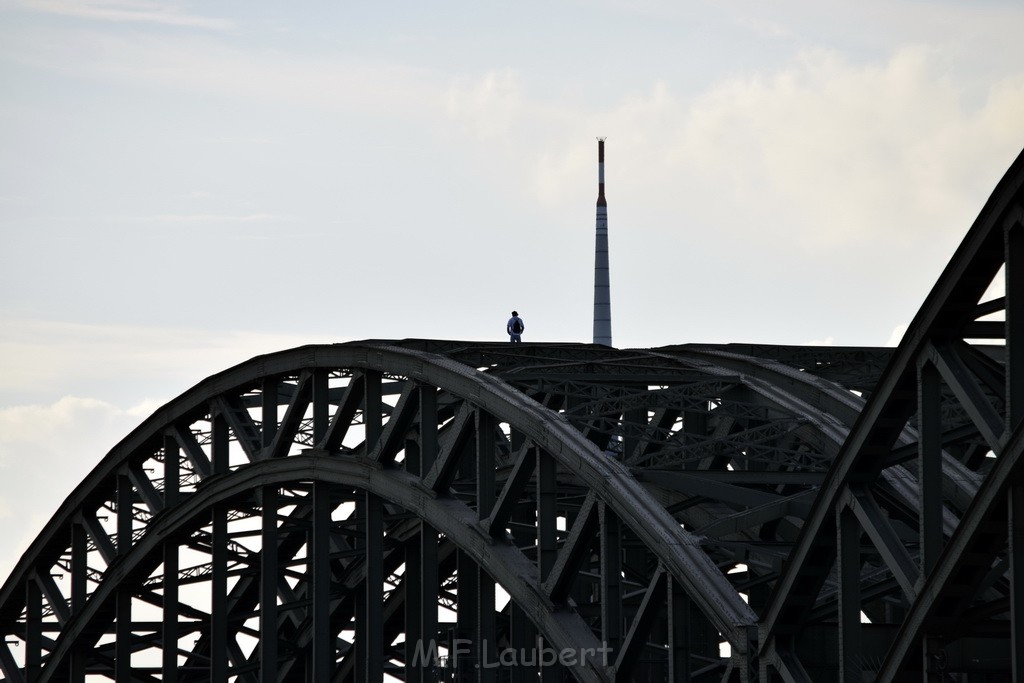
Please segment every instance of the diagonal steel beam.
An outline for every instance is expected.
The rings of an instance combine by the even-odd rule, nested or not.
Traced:
[[[259,459],[261,450],[261,431],[236,395],[220,395],[214,401],[213,405],[224,418],[239,444],[250,462]]]
[[[278,458],[286,456],[293,443],[300,428],[306,412],[312,400],[313,382],[313,373],[305,369],[300,375],[294,392],[283,417],[279,425],[275,425],[274,436],[269,446],[264,449],[261,459],[266,458]],[[276,410],[273,419],[276,421]]]
[[[184,451],[187,458],[199,476],[204,479],[209,476],[212,470],[210,459],[202,449],[196,438],[191,432],[186,430],[186,426],[181,424],[175,424],[172,428],[174,438]]]
[[[814,489],[789,496],[777,496],[775,500],[729,515],[723,516],[695,530],[698,535],[712,537],[719,537],[744,531],[788,516],[805,517],[810,508],[817,493]]]
[[[71,616],[71,612],[68,599],[63,595],[50,573],[42,573],[36,572],[35,578],[43,595],[62,626],[70,620]]]
[[[596,496],[589,492],[580,509],[565,541],[543,585],[545,591],[553,602],[562,603],[568,598],[569,592],[582,562],[593,546],[595,536],[599,527],[599,519]]]
[[[672,579],[660,565],[651,580],[618,654],[615,665],[615,680],[623,682],[633,681],[633,669],[647,643],[647,639],[655,620],[663,608],[666,597],[667,582]]]
[[[25,683],[23,671],[15,661],[6,642],[0,642],[0,672],[4,673],[5,681],[12,683]]]
[[[925,353],[938,370],[992,450],[997,450],[1001,445],[1005,423],[980,388],[975,378],[951,345],[942,343],[929,345]]]
[[[438,493],[444,493],[449,489],[455,477],[459,463],[464,454],[464,447],[473,436],[475,432],[475,409],[468,403],[463,403],[460,407],[449,430],[445,435],[440,446],[437,458],[423,480],[425,487]]]
[[[914,644],[918,642],[927,629],[936,627],[936,611],[941,602],[944,612],[940,617],[945,621],[955,621],[967,606],[966,601],[972,596],[960,596],[957,605],[949,605],[947,588],[954,580],[963,581],[965,573],[988,571],[995,557],[990,531],[980,535],[979,530],[990,524],[1006,528],[1007,493],[1011,484],[1021,473],[1024,462],[1024,426],[1020,426],[1015,432],[996,460],[995,466],[980,488],[972,506],[965,514],[960,525],[949,541],[938,563],[908,611],[907,615],[878,675],[879,682],[896,680]]]
[[[156,514],[163,509],[165,503],[164,498],[157,490],[149,476],[142,470],[142,463],[137,462],[129,465],[128,474],[132,484],[144,503],[152,514]]]
[[[852,490],[848,503],[864,531],[870,539],[895,577],[908,602],[913,602],[917,595],[916,585],[920,575],[916,564],[903,543],[882,512],[874,498],[869,491],[859,487]]]
[[[370,450],[368,454],[369,458],[383,464],[392,464],[396,456],[403,446],[409,431],[419,416],[419,407],[420,389],[412,382],[405,382],[403,388],[402,393],[388,421],[384,427],[381,437],[376,444],[369,444]]]
[[[340,400],[321,443],[316,447],[330,452],[340,448],[354,417],[358,411],[364,397],[366,381],[365,376],[360,373],[355,373],[344,389]]]
[[[109,536],[100,523],[95,510],[82,512],[82,523],[100,554],[108,565],[112,564],[118,555],[115,547]]]
[[[514,466],[503,487],[493,510],[489,516],[483,523],[488,532],[493,536],[498,536],[504,533],[508,522],[535,469],[537,459],[532,446],[528,443],[524,443],[517,452]]]

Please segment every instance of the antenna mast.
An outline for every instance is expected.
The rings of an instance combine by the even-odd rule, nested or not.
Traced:
[[[595,254],[594,291],[593,343],[612,347],[609,270],[607,206],[604,189],[604,143],[606,138],[600,137],[598,141],[598,195],[596,209],[596,231]]]

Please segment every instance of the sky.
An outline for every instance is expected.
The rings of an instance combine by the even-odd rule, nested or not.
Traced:
[[[0,577],[4,577],[64,498],[113,445],[159,406],[213,373],[263,353],[310,343],[413,337],[501,341],[512,308],[525,317],[527,341],[590,341],[597,137],[605,137],[614,342],[620,348],[691,342],[894,345],[1005,170],[1024,146],[1024,5],[1014,0],[703,1],[605,0],[272,3],[253,0],[0,0]]]

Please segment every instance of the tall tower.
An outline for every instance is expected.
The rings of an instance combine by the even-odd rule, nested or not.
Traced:
[[[604,190],[604,138],[598,138],[598,161],[599,181],[596,211],[596,233],[595,256],[593,335],[593,343],[612,347],[609,271],[607,207]]]

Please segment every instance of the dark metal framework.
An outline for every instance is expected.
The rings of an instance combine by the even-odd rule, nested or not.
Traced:
[[[1023,678],[1024,494],[1020,461],[1024,402],[1024,162],[1019,157],[993,194],[897,349],[735,345],[626,350],[579,344],[495,344],[416,340],[309,346],[260,357],[209,378],[159,410],[113,449],[69,497],[0,590],[0,675],[4,681],[373,681],[386,680],[787,681],[860,680],[995,681]],[[985,291],[1005,274],[1005,292],[986,300]]]

